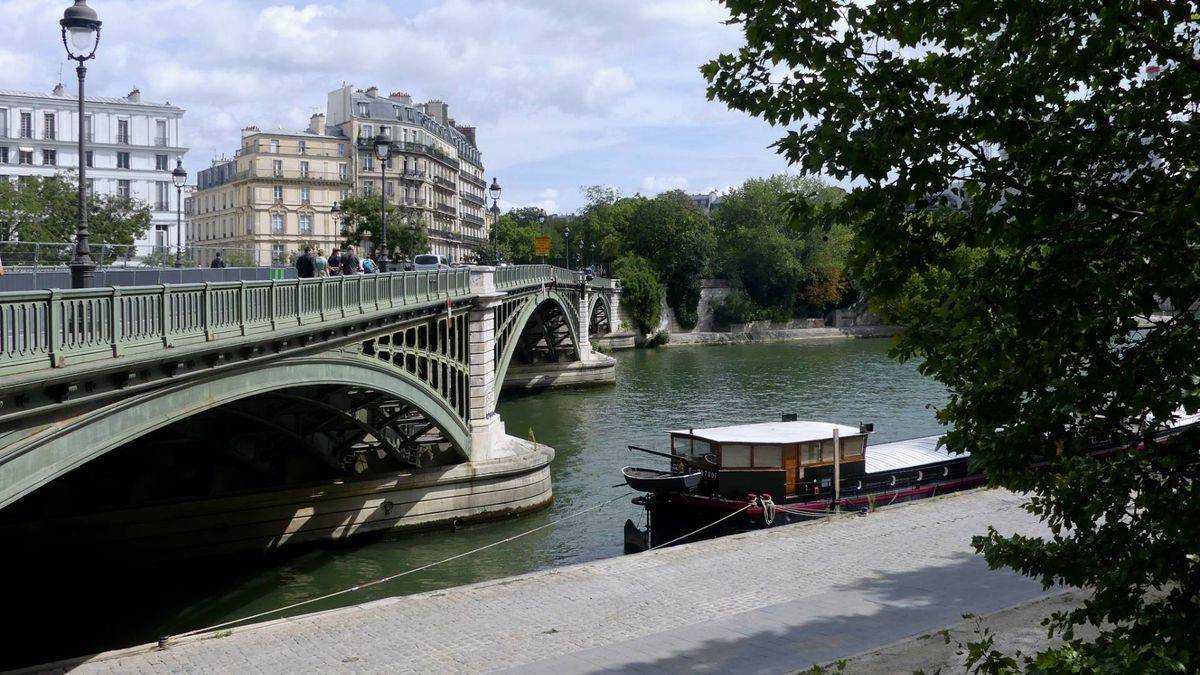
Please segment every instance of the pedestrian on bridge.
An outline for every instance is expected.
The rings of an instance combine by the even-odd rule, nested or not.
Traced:
[[[335,245],[327,261],[328,267],[328,272],[329,276],[339,276],[341,273],[341,255],[337,247]]]
[[[210,268],[215,269],[223,269],[227,267],[226,262],[222,258],[221,252],[217,252],[213,260],[210,265]]]
[[[296,259],[295,266],[298,278],[312,278],[316,276],[316,273],[311,246],[305,246],[303,254]]]
[[[343,276],[362,274],[362,266],[359,257],[356,255],[354,246],[350,245],[346,245],[343,249],[341,256],[341,267]]]
[[[318,277],[323,277],[328,276],[328,262],[325,256],[323,249],[318,249],[316,254],[313,259],[315,275]]]

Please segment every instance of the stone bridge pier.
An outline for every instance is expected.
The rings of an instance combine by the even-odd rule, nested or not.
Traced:
[[[613,381],[613,360],[592,350],[588,339],[617,313],[620,290],[616,280],[586,280],[576,272],[540,265],[496,269],[485,267],[319,279],[192,284],[0,293],[0,535],[30,542],[30,550],[66,541],[118,556],[143,548],[162,556],[195,555],[335,540],[362,533],[432,527],[465,520],[494,518],[541,507],[553,498],[549,469],[554,450],[508,435],[496,407],[500,389],[514,381],[521,388]]]

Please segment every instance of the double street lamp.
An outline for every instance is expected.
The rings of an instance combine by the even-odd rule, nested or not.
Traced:
[[[78,209],[74,255],[69,265],[72,281],[72,288],[89,288],[93,286],[95,265],[90,256],[87,214],[85,114],[84,110],[86,69],[83,64],[94,57],[100,37],[101,22],[96,12],[86,4],[86,0],[75,0],[75,4],[66,10],[60,24],[62,28],[62,40],[69,59],[77,61],[78,93],[78,154],[79,162]]]
[[[388,272],[389,256],[387,240],[388,228],[386,206],[387,199],[386,190],[386,167],[393,153],[391,139],[381,128],[374,140],[375,155],[380,162],[381,174],[380,194],[381,200],[381,224],[380,243],[382,250],[377,257],[376,263],[380,272]]]
[[[172,179],[174,184],[177,189],[177,229],[176,233],[177,245],[177,249],[174,266],[177,268],[182,268],[182,248],[183,244],[182,229],[182,190],[186,183],[188,174],[182,165],[182,158],[177,159],[177,165],[172,172]]]

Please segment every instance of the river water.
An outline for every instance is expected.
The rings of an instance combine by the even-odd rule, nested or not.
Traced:
[[[666,430],[776,420],[787,411],[802,418],[851,424],[875,422],[874,443],[939,433],[932,408],[945,403],[945,389],[919,375],[912,364],[899,364],[886,356],[890,341],[875,339],[725,346],[675,347],[617,353],[617,386],[541,393],[502,401],[499,407],[510,434],[535,439],[557,449],[552,471],[556,498],[552,508],[509,520],[370,542],[310,550],[238,567],[164,570],[139,588],[113,588],[106,598],[98,582],[87,584],[93,593],[73,594],[78,606],[54,629],[86,633],[87,639],[65,654],[50,654],[39,647],[39,661],[85,651],[121,647],[261,612],[433,562],[528,530],[629,492],[621,483],[620,469],[629,464],[662,468],[666,460],[626,451],[628,443],[665,450]],[[422,592],[622,554],[624,521],[629,517],[640,523],[641,511],[625,497],[605,507],[500,546],[378,586],[300,608],[292,613],[305,613],[390,596]]]

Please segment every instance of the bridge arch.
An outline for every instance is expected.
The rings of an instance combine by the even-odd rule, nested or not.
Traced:
[[[532,294],[507,300],[496,311],[496,388],[501,388],[510,365],[515,358],[520,359],[523,351],[527,354],[532,345],[541,342],[541,348],[547,351],[551,361],[559,361],[563,355],[570,360],[580,360],[581,345],[578,327],[579,319],[576,305],[571,298],[556,290],[544,293]]]
[[[179,421],[226,404],[300,386],[356,386],[378,392],[405,402],[438,429],[464,462],[470,456],[471,437],[467,425],[450,404],[419,379],[372,357],[347,352],[285,359],[238,371],[158,388],[106,405],[78,411],[31,430],[6,448],[5,459],[0,465],[0,509],[88,462],[145,435]]]
[[[604,335],[613,331],[612,322],[614,318],[610,300],[605,293],[591,293],[588,309],[588,318],[589,337]]]

